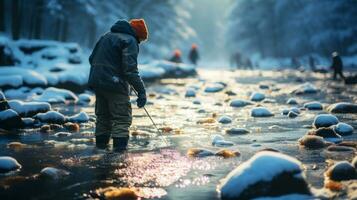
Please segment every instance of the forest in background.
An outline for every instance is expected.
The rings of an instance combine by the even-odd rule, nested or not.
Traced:
[[[0,32],[14,39],[36,39],[53,40],[78,43],[85,48],[92,48],[99,36],[108,30],[111,25],[118,19],[143,18],[147,21],[150,33],[149,40],[141,49],[142,55],[152,58],[167,58],[175,48],[186,49],[195,41],[206,50],[211,49],[206,57],[214,57],[212,51],[227,52],[227,57],[238,52],[245,57],[259,56],[261,58],[282,58],[301,57],[311,55],[329,57],[332,51],[337,51],[346,56],[354,56],[357,52],[357,29],[356,22],[357,0],[293,0],[232,0],[225,12],[220,13],[226,17],[224,22],[217,20],[217,16],[208,12],[201,16],[206,26],[222,30],[202,31],[208,29],[204,27],[194,27],[202,30],[196,31],[190,23],[192,13],[200,11],[200,2],[187,0],[123,0],[109,1],[87,0],[0,0]],[[200,44],[203,38],[207,38],[208,34],[212,39],[209,44]],[[209,6],[215,6],[218,2],[211,2]],[[224,32],[226,37],[219,34],[217,33]],[[195,33],[200,32],[201,36]]]
[[[330,56],[333,51],[337,51],[346,56],[357,54],[357,27],[356,23],[357,19],[357,0],[263,0],[236,0],[229,15],[229,24],[227,34],[227,44],[232,52],[237,51],[244,55],[259,54],[262,58],[269,57],[279,58],[286,57],[297,57],[314,54],[320,56]]]
[[[109,30],[110,26],[120,19],[144,18],[148,25],[150,33],[150,42],[143,46],[142,52],[147,55],[156,58],[169,53],[174,48],[181,46],[183,41],[187,41],[195,36],[195,31],[187,25],[190,15],[188,11],[192,5],[189,0],[120,0],[112,1],[84,0],[34,0],[30,3],[26,0],[0,0],[0,31],[16,40],[21,38],[30,39],[35,39],[54,40],[68,42],[76,42],[85,47],[92,48],[99,36]]]

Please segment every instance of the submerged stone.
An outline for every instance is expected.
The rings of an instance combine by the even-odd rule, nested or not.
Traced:
[[[223,116],[219,118],[218,122],[223,124],[227,124],[232,122],[232,119],[228,116]]]
[[[266,108],[264,107],[255,107],[257,108],[253,108],[251,111],[251,116],[254,117],[270,117],[274,115]]]
[[[227,129],[225,132],[228,134],[235,135],[248,134],[249,132],[249,130],[244,128],[230,128],[232,129]]]

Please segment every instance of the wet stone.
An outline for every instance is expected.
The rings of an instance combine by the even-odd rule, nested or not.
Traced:
[[[319,136],[311,135],[306,135],[304,136],[298,140],[299,144],[305,147],[306,148],[313,149],[317,149],[324,148],[325,146],[325,142],[323,138]]]
[[[345,136],[353,134],[354,129],[351,125],[344,123],[341,122],[337,124],[334,127],[334,131],[340,135],[343,136]]]
[[[228,124],[232,122],[232,119],[228,116],[223,116],[219,118],[218,122],[224,124]]]
[[[330,127],[330,126],[338,124],[339,122],[338,118],[336,116],[329,114],[319,114],[314,118],[313,125],[315,128],[326,127]]]
[[[226,132],[226,134],[234,135],[238,135],[247,134],[249,133],[249,130],[244,128],[230,128],[232,129],[228,129],[224,132]]]
[[[11,157],[7,156],[0,156],[0,174],[3,173],[7,173],[13,171],[19,170],[22,166],[19,164],[17,160]]]
[[[355,179],[357,178],[357,173],[356,168],[353,167],[349,162],[345,161],[340,161],[342,162],[338,162],[331,167],[326,171],[326,176],[332,180],[335,181],[341,181]]]

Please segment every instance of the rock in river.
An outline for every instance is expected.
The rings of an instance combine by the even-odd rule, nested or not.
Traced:
[[[254,117],[270,117],[274,115],[266,108],[264,107],[255,107],[257,108],[253,108],[251,111],[251,116]]]
[[[345,161],[340,161],[342,162],[338,162],[331,167],[326,171],[326,176],[330,178],[331,180],[335,181],[339,181],[355,179],[357,178],[357,173],[356,168],[353,167],[349,162]]]
[[[309,187],[304,178],[303,169],[301,162],[292,157],[276,152],[263,151],[256,154],[247,161],[238,166],[238,167],[229,173],[221,182],[218,186],[218,190],[222,199],[251,199],[259,197],[269,197],[295,193],[300,194],[310,194]]]
[[[21,166],[17,161],[17,160],[11,157],[7,156],[0,156],[0,174],[2,173],[6,173],[17,170],[21,168]]]
[[[333,127],[334,131],[340,135],[343,136],[345,136],[353,134],[354,129],[351,125],[344,123],[341,122],[339,123]]]
[[[328,105],[327,111],[333,113],[357,113],[357,104],[350,103],[346,102],[339,102],[341,103],[336,103],[329,106]]]
[[[313,127],[317,128],[324,127],[330,127],[330,126],[338,124],[339,122],[338,118],[336,116],[329,114],[318,114],[314,119],[313,123]]]

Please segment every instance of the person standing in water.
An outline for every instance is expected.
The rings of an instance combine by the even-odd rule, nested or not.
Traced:
[[[192,64],[197,65],[197,63],[199,59],[199,55],[198,51],[197,46],[196,44],[192,44],[191,49],[188,56],[189,59]]]
[[[139,43],[148,39],[148,31],[144,19],[133,19],[129,21],[123,20],[119,20],[111,27],[110,31],[101,36],[90,56],[89,61],[91,66],[89,75],[88,86],[94,90],[96,98],[95,109],[95,113],[97,118],[95,131],[96,143],[96,147],[102,149],[107,149],[111,136],[113,139],[113,150],[120,151],[127,149],[129,137],[129,128],[132,122],[132,112],[129,94],[130,88],[130,84],[138,93],[137,105],[140,109],[145,106],[147,99],[144,84],[139,74],[137,64],[137,59],[139,51]]]
[[[332,55],[332,62],[331,69],[334,70],[333,79],[335,80],[337,79],[337,75],[338,75],[344,80],[345,78],[343,74],[343,63],[341,58],[338,53],[339,52],[333,52]]]

